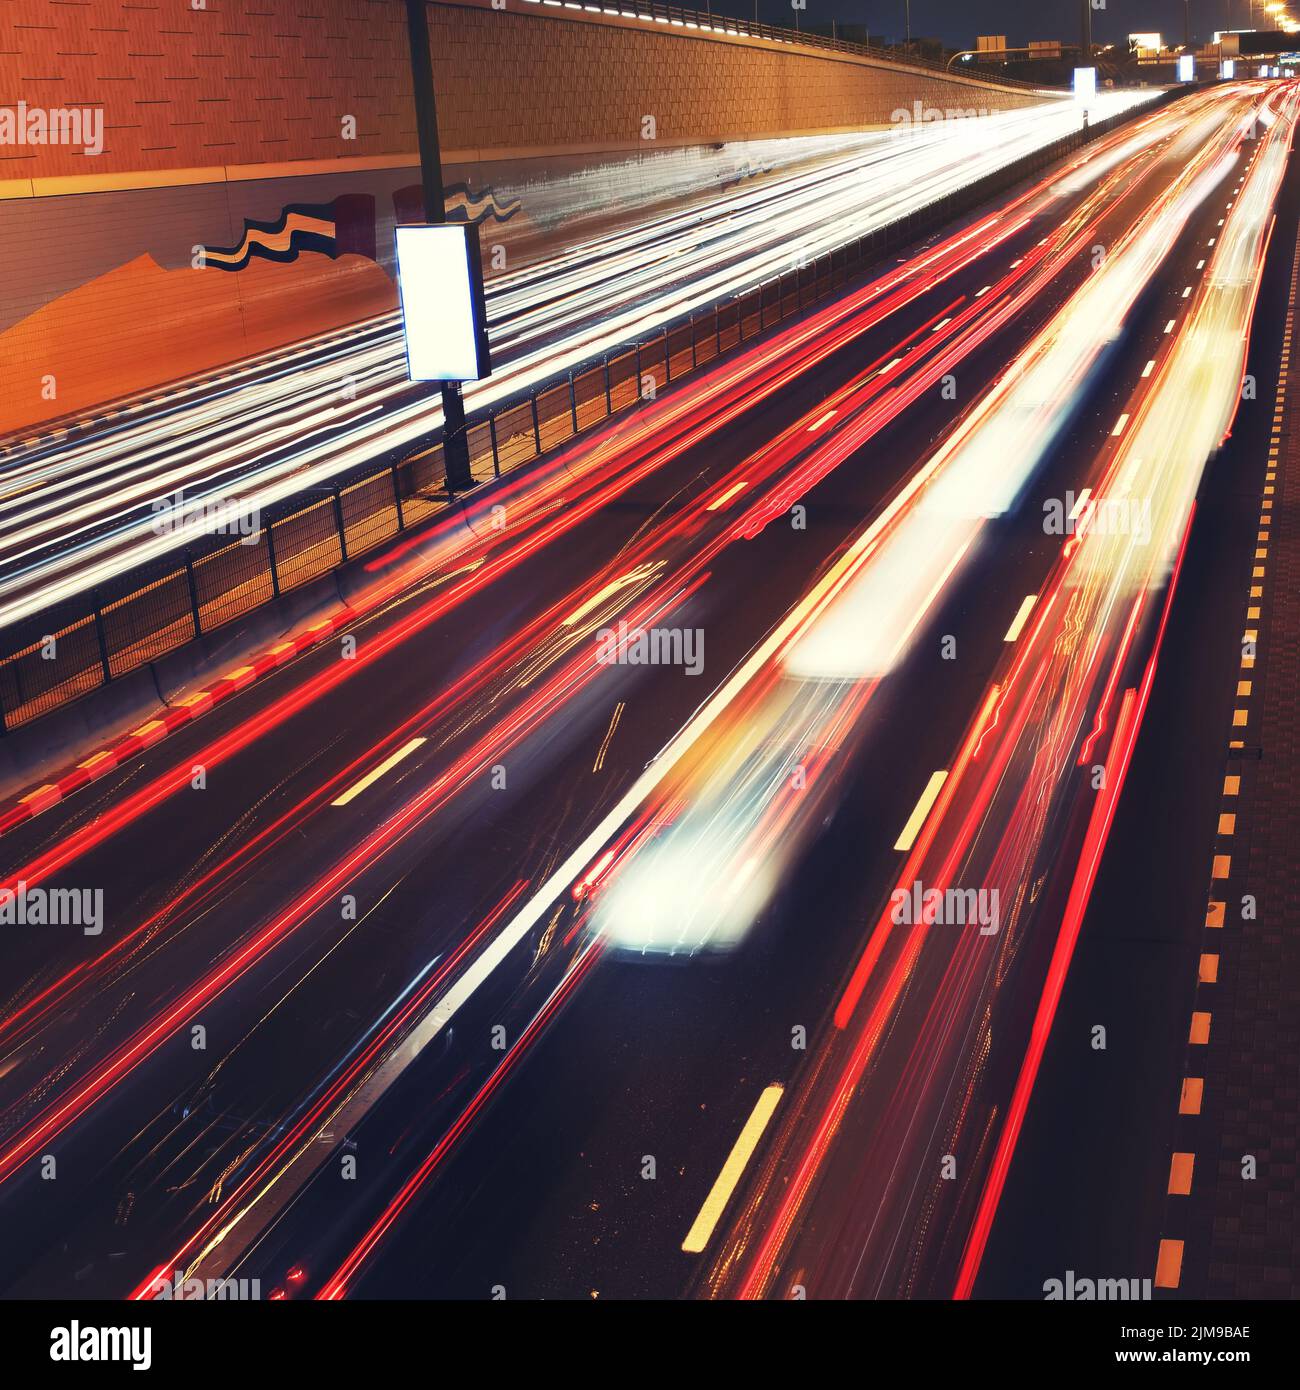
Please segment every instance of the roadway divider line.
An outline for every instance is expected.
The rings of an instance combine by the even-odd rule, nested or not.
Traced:
[[[783,1093],[783,1085],[774,1083],[764,1089],[744,1125],[680,1248],[687,1254],[698,1254],[704,1251],[727,1205],[735,1191],[774,1113]]]
[[[427,737],[418,736],[411,739],[344,792],[330,804],[334,807],[343,807],[348,805],[389,771],[413,753],[427,742]]]
[[[1203,929],[1223,931],[1228,896],[1225,885],[1232,875],[1232,855],[1227,852],[1237,832],[1241,774],[1224,774],[1221,791],[1224,807],[1219,813],[1210,874],[1211,884]],[[1292,270],[1289,301],[1284,323],[1275,406],[1271,422],[1259,526],[1269,528],[1286,405],[1290,351],[1295,325],[1295,310],[1300,291],[1300,239],[1298,235]],[[1186,1043],[1189,1060],[1201,1055],[1190,1050],[1210,1046],[1212,1005],[1222,978],[1222,955],[1217,948],[1200,952],[1196,985],[1196,1007],[1192,1013]],[[1173,1291],[1181,1286],[1185,1248],[1184,1238],[1161,1237],[1157,1254],[1155,1288]],[[1196,1153],[1190,1146],[1173,1151],[1167,1193],[1169,1197],[1191,1197]],[[1206,1066],[1194,1063],[1201,1075],[1183,1077],[1177,1115],[1197,1118],[1203,1113]],[[1268,554],[1266,546],[1256,550],[1247,600],[1247,624],[1260,621]],[[1235,692],[1238,703],[1232,713],[1231,729],[1238,732],[1249,725],[1249,700],[1254,692],[1255,678],[1238,676]],[[1248,625],[1242,633],[1240,672],[1254,672],[1258,654],[1259,629]],[[1165,1212],[1166,1227],[1183,1228],[1186,1220],[1185,1206],[1170,1203]],[[1240,756],[1245,740],[1229,737],[1228,757]],[[1268,542],[1270,531],[1260,530],[1256,544]],[[1193,1134],[1190,1128],[1180,1137],[1185,1145]]]
[[[1004,637],[1004,642],[1011,643],[1017,640],[1023,629],[1037,600],[1037,594],[1029,594],[1023,600]]]
[[[906,852],[911,849],[925,821],[933,807],[948,776],[948,770],[938,770],[932,774],[919,800],[894,845],[894,850]]]

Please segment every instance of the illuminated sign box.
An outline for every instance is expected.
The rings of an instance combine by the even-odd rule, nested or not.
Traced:
[[[395,230],[399,285],[409,378],[414,381],[462,382],[483,379],[492,371],[487,334],[485,299],[477,226],[461,223],[429,225],[399,225]]]
[[[1178,58],[1177,67],[1177,81],[1182,82],[1195,82],[1195,59],[1193,55],[1183,55]]]
[[[1073,70],[1073,93],[1076,101],[1091,101],[1095,99],[1097,90],[1097,71],[1095,67],[1080,67]]]

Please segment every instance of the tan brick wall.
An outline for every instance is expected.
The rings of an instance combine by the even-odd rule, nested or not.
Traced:
[[[442,143],[447,149],[475,150],[480,158],[495,149],[557,151],[640,147],[642,117],[655,116],[659,143],[680,144],[851,129],[888,123],[891,112],[919,98],[927,106],[996,109],[1026,104],[1032,94],[833,53],[573,14],[511,0],[512,10],[434,5],[434,50]],[[502,91],[511,93],[508,107],[501,104]]]
[[[0,106],[93,107],[105,112],[105,151],[93,159],[71,148],[0,145],[0,191],[22,196],[21,181],[62,178],[94,186],[144,172],[166,175],[164,182],[201,181],[224,169],[340,160],[390,162],[415,151],[403,5],[397,0],[0,0]],[[641,147],[641,118],[654,116],[660,145],[854,128],[888,122],[890,111],[919,99],[931,105],[994,108],[1025,103],[1026,93],[757,40],[709,35],[507,0],[507,10],[492,10],[489,0],[432,0],[431,34],[443,145],[447,160]],[[344,117],[355,117],[356,138],[344,139]]]

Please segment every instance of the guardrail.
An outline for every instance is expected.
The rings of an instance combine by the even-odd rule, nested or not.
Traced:
[[[855,42],[717,13],[657,3],[621,3],[605,4],[577,3],[573,0],[524,0],[525,5],[582,12],[740,37],[749,37],[871,58],[922,69],[951,79],[955,75],[948,71],[945,63],[916,55],[899,53],[897,49]],[[1020,79],[993,77],[983,74],[960,74],[973,81],[1030,91],[1050,90]]]
[[[457,498],[446,477],[437,431],[426,448],[366,464],[331,485],[287,500],[256,520],[256,528],[235,540],[213,535],[0,633],[0,734],[10,732],[223,626],[438,516]],[[1139,113],[1153,110],[1154,101],[1064,137],[972,185],[703,311],[698,311],[546,383],[521,399],[467,422],[473,489],[538,459],[854,282],[882,257],[940,227]]]

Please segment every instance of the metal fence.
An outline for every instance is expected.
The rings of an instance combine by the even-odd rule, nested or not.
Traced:
[[[440,514],[454,499],[443,465],[443,447],[436,431],[427,446],[400,457],[377,460],[325,487],[295,496],[258,519],[255,532],[236,538],[210,536],[0,633],[0,733],[11,731],[294,590]],[[467,423],[471,475],[476,488],[548,453],[849,285],[885,255],[931,232],[1129,118],[1127,112],[1067,137],[924,209],[755,285],[741,294],[684,318],[545,384],[523,398]]]
[[[550,8],[561,8],[694,30],[803,46],[870,58],[941,74],[951,80],[959,75],[975,82],[1029,91],[1050,90],[1040,85],[1018,79],[971,73],[954,74],[944,62],[871,44],[840,39],[813,32],[766,24],[754,19],[734,17],[714,12],[657,3],[642,3],[638,0],[599,4],[577,3],[573,0],[523,0],[527,4]]]

